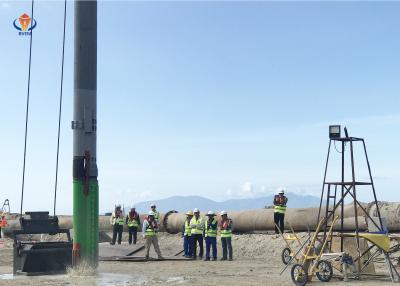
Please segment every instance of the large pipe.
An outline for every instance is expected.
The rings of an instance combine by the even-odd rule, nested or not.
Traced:
[[[257,210],[251,210],[229,213],[229,217],[233,220],[234,231],[239,232],[248,232],[273,230],[275,226],[274,223],[274,209],[259,209]],[[292,226],[295,231],[302,231],[313,230],[316,228],[319,208],[293,208],[291,209],[287,209],[285,217],[286,227]],[[185,214],[174,213],[170,213],[165,220],[165,228],[170,233],[176,233],[181,231],[185,218]],[[344,230],[354,230],[355,226],[355,220],[354,218],[355,214],[353,205],[346,205],[344,209]],[[364,229],[366,228],[365,219],[362,217],[358,217]],[[324,208],[321,213],[325,213]]]
[[[273,216],[273,209],[259,209],[237,212],[229,212],[229,217],[231,217],[234,223],[234,231],[241,232],[265,231],[274,229]],[[287,210],[285,219],[286,223],[286,227],[292,226],[295,231],[301,231],[314,230],[317,222],[318,208],[291,208]],[[389,231],[395,232],[400,231],[400,203],[392,202],[393,203],[384,202],[380,202],[379,205],[382,217],[388,226]],[[166,231],[169,233],[177,233],[181,231],[185,218],[184,214],[171,211],[161,216],[160,231]],[[355,230],[355,214],[353,205],[346,205],[344,209],[344,230],[349,231]],[[99,216],[98,220],[99,226],[99,231],[109,232],[113,230],[109,220],[110,216]],[[10,234],[14,230],[19,228],[18,215],[9,221],[9,226],[4,229],[5,234]],[[59,216],[60,224],[61,227],[70,229],[73,227],[71,217],[69,216]],[[358,216],[359,230],[368,230],[368,222],[365,216]],[[376,208],[374,204],[362,204],[371,217],[376,217]],[[335,226],[335,230],[339,230],[339,221]],[[143,221],[145,215],[140,215],[141,221]],[[359,215],[363,213],[359,210],[356,211]]]
[[[73,133],[73,216],[74,232],[73,265],[83,261],[96,267],[98,262],[98,229],[99,197],[97,159],[96,145],[97,137],[97,0],[86,1],[78,0],[75,3],[75,35],[74,58],[74,108],[72,125]]]

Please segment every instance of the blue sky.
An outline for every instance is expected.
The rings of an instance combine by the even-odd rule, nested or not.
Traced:
[[[351,135],[365,137],[379,200],[400,201],[398,189],[400,154],[398,150],[400,119],[399,103],[400,43],[400,2],[132,2],[100,1],[98,7],[98,154],[100,192],[100,208],[103,212],[118,202],[127,205],[140,201],[167,197],[173,195],[200,195],[218,200],[236,197],[249,197],[272,193],[281,186],[292,192],[319,195],[328,143],[328,125],[332,123],[347,125]],[[51,209],[53,193],[61,51],[63,1],[38,1],[35,7],[35,17],[38,23],[33,38],[30,120],[28,146],[25,209]],[[29,37],[20,36],[11,24],[20,14],[30,11],[30,1],[0,1],[0,113],[2,139],[0,143],[0,179],[2,183],[0,199],[10,198],[13,210],[19,209],[21,182]],[[60,213],[72,213],[72,133],[71,129],[73,84],[73,2],[68,2],[68,19],[66,51],[65,93],[63,111],[59,195],[58,208]],[[362,179],[366,176],[364,160],[357,160],[357,173]],[[370,198],[369,190],[360,191],[360,197],[367,202]],[[332,178],[337,167],[332,160]]]

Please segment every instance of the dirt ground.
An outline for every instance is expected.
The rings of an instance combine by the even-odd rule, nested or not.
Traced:
[[[280,276],[280,272],[283,267],[281,260],[281,251],[284,246],[283,240],[275,235],[259,234],[247,234],[245,235],[235,235],[233,239],[234,261],[226,261],[207,262],[198,260],[194,261],[172,261],[126,262],[100,262],[96,273],[92,276],[84,276],[81,271],[71,271],[64,275],[25,277],[27,276],[12,276],[12,240],[7,240],[0,244],[0,284],[9,286],[16,285],[42,286],[51,285],[100,285],[104,286],[155,285],[216,285],[220,286],[229,285],[293,285],[290,276],[290,268]],[[174,235],[160,234],[160,245],[165,254],[169,255],[172,250],[181,247],[181,236]],[[328,285],[366,285],[391,284],[380,280],[367,280],[344,282],[334,277]],[[327,285],[315,279],[311,283],[315,285]],[[218,248],[218,254],[223,252]]]

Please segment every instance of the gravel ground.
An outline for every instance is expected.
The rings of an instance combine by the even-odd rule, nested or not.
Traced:
[[[100,262],[99,267],[93,276],[86,276],[82,275],[88,273],[88,269],[74,270],[65,275],[28,277],[22,276],[13,277],[12,272],[12,242],[8,240],[0,244],[0,285],[6,285],[10,286],[17,285],[41,286],[54,285],[113,285],[117,286],[142,285],[216,285],[220,286],[229,285],[294,285],[291,280],[289,270],[280,277],[279,273],[283,266],[280,255],[285,244],[281,238],[274,235],[260,234],[247,234],[233,236],[234,261],[218,261],[214,262],[194,261],[134,262]],[[181,246],[181,237],[174,235],[160,234],[160,247],[166,253]],[[328,285],[369,285],[388,284],[391,282],[360,280],[345,283],[337,279],[333,279]],[[312,284],[319,285],[327,285],[314,279]],[[222,249],[218,249],[220,255]]]

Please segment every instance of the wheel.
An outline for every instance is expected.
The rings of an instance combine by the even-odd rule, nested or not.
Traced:
[[[308,280],[308,274],[306,270],[302,265],[298,264],[294,264],[291,270],[291,277],[294,284],[298,286],[305,286]]]
[[[290,262],[292,258],[291,255],[291,250],[287,247],[283,249],[281,255],[282,262],[286,265]]]
[[[331,279],[333,275],[333,270],[332,266],[330,262],[325,260],[320,260],[317,264],[316,269],[317,267],[317,270],[316,275],[319,280],[323,282],[329,282]]]

